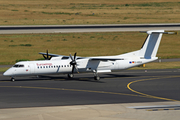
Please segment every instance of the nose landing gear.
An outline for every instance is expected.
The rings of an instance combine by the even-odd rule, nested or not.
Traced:
[[[72,74],[68,74],[68,78],[73,78],[75,76]]]

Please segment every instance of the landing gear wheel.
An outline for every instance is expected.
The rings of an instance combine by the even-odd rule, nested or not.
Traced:
[[[68,78],[73,78],[75,76],[72,74],[68,74]]]
[[[100,77],[98,76],[94,76],[95,81],[96,80],[100,80]]]
[[[14,82],[16,80],[13,78],[11,78],[11,81]]]
[[[100,77],[98,75],[97,70],[93,70],[94,76],[94,80],[100,80]]]

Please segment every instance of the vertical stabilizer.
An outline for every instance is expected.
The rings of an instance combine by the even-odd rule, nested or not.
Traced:
[[[151,30],[153,31],[149,31],[145,32],[149,35],[148,36],[145,41],[143,46],[142,47],[139,52],[139,56],[146,59],[151,59],[152,57],[156,57],[157,52],[159,47],[163,32],[164,33],[165,33],[164,30]]]

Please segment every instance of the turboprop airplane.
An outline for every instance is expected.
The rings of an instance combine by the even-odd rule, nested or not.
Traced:
[[[18,62],[13,66],[6,71],[5,71],[3,75],[5,76],[9,76],[11,77],[11,81],[15,81],[14,77],[18,76],[33,75],[56,74],[67,74],[69,78],[73,78],[74,74],[75,73],[79,73],[90,72],[94,73],[94,79],[97,80],[101,80],[97,73],[103,73],[110,72],[118,70],[122,70],[130,68],[154,61],[158,59],[156,56],[160,43],[162,36],[162,34],[174,34],[174,32],[166,32],[163,30],[152,30],[150,31],[145,31],[148,35],[143,45],[140,50],[135,51],[119,55],[111,56],[86,57],[82,57],[76,56],[76,52],[73,57],[71,54],[68,56],[59,55],[53,54],[45,53],[41,53],[41,52],[38,54],[42,54],[45,59],[46,60],[36,61],[26,61]]]

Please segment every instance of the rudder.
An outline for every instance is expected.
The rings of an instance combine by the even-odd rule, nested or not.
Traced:
[[[148,31],[146,32],[148,35],[147,39],[146,39],[144,44],[140,50],[139,53],[139,55],[141,58],[150,59],[153,57],[156,57],[157,52],[159,47],[162,36],[162,35],[164,32],[164,30],[155,30],[151,31]]]

